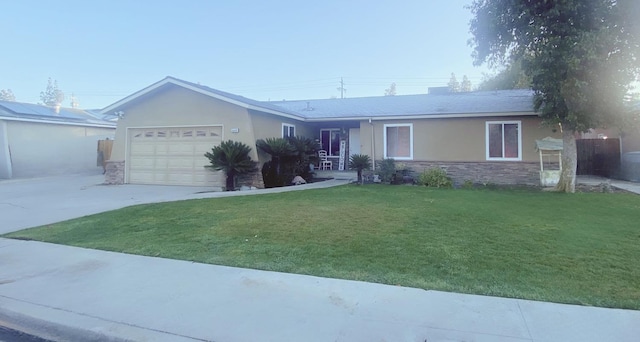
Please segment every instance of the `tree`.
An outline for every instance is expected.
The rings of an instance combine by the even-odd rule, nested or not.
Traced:
[[[367,170],[371,168],[371,161],[369,155],[359,154],[355,154],[350,157],[349,164],[349,168],[357,170],[357,181],[360,185],[363,183],[362,174],[363,170]]]
[[[209,159],[212,168],[216,170],[220,170],[224,172],[226,176],[226,182],[225,191],[231,191],[235,190],[235,180],[236,176],[257,171],[257,163],[250,158],[251,147],[239,142],[228,140],[213,148],[211,152],[207,152],[203,155]]]
[[[498,72],[492,75],[484,74],[482,82],[478,86],[478,90],[493,90],[516,89],[531,89],[531,79],[523,72],[521,64],[521,59],[508,64]]]
[[[463,79],[460,86],[460,91],[465,92],[470,92],[472,87],[471,81],[470,81],[466,75],[463,75]]]
[[[0,89],[0,100],[5,101],[10,101],[14,102],[16,99],[11,89]]]
[[[385,89],[385,96],[394,96],[397,94],[396,89],[396,84],[397,83],[393,82],[388,89]]]
[[[449,91],[452,92],[459,92],[460,90],[460,85],[456,78],[455,74],[453,73],[451,73],[451,77],[449,83],[448,82]]]
[[[640,0],[572,0],[550,1],[510,0],[474,0],[470,8],[474,16],[470,24],[473,37],[470,42],[474,48],[473,56],[477,65],[488,62],[492,67],[521,59],[524,73],[531,78],[531,87],[534,92],[534,108],[547,125],[561,125],[564,145],[561,174],[557,191],[575,192],[576,154],[575,133],[606,125],[612,118],[611,113],[623,113],[623,98],[633,80],[637,78],[640,68],[640,24],[635,17],[640,13]]]
[[[53,80],[49,77],[46,90],[40,93],[40,99],[43,104],[49,106],[53,107],[59,105],[63,102],[65,97],[63,92],[59,89],[58,85],[57,80]]]

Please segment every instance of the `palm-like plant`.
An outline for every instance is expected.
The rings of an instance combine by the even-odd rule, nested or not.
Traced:
[[[317,161],[317,153],[319,149],[318,143],[312,139],[300,136],[286,138],[288,141],[295,150],[294,173],[301,176],[309,181],[311,177],[311,171],[309,165]]]
[[[355,154],[350,156],[349,164],[349,168],[357,170],[357,179],[358,183],[363,184],[362,175],[362,170],[366,170],[371,168],[371,161],[369,155],[359,154]]]
[[[286,139],[282,138],[269,138],[265,139],[260,139],[256,141],[256,145],[258,149],[270,155],[272,163],[276,166],[276,174],[279,175],[281,174],[282,163],[284,159],[291,156],[295,154],[295,149]]]
[[[251,147],[243,143],[229,140],[223,142],[218,146],[214,147],[211,152],[207,152],[203,155],[210,160],[211,165],[210,167],[216,170],[222,170],[226,176],[226,191],[233,191],[235,188],[235,177],[239,175],[250,173],[256,171],[257,162],[253,161],[250,156]]]

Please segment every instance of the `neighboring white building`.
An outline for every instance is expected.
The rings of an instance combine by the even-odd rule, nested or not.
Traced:
[[[4,101],[0,101],[0,179],[38,177],[43,176],[94,171],[102,173],[102,166],[98,166],[97,142],[106,138],[114,139],[116,122],[104,120],[86,111],[73,108],[55,108],[39,105]]]

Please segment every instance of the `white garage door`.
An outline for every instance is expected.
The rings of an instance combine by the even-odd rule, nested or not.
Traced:
[[[197,186],[222,186],[224,177],[222,172],[203,167],[210,164],[209,160],[204,156],[204,152],[210,152],[213,147],[219,145],[222,140],[222,127],[181,127],[179,128],[143,128],[129,129],[128,133],[129,139],[129,157],[127,162],[128,182],[134,184],[190,185]]]

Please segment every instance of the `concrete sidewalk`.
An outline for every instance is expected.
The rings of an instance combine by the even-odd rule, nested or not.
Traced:
[[[607,183],[614,187],[628,191],[633,193],[640,194],[640,183],[618,180],[610,179],[602,177],[596,176],[577,176],[576,181],[577,184],[584,184],[592,186],[597,186],[602,184]]]
[[[637,341],[640,334],[640,311],[609,309],[449,293],[368,283],[218,266],[85,249],[37,242],[0,239],[0,322],[56,340],[211,341],[555,341]]]

